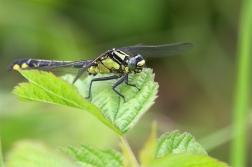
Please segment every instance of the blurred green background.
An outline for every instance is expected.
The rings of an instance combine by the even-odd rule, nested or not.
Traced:
[[[230,146],[232,104],[235,82],[235,72],[237,37],[241,1],[224,1],[214,0],[204,1],[200,0],[140,1],[58,1],[54,0],[36,1],[8,1],[0,0],[0,69],[1,73],[0,92],[0,124],[3,152],[7,153],[17,141],[24,139],[41,140],[55,147],[64,147],[68,145],[77,146],[82,143],[89,143],[100,148],[109,147],[119,150],[119,139],[117,135],[98,121],[91,115],[80,110],[47,104],[39,103],[29,103],[19,102],[16,96],[10,93],[19,82],[25,82],[24,78],[17,72],[8,72],[7,67],[13,60],[23,58],[31,58],[65,60],[82,60],[94,58],[107,49],[139,44],[153,45],[182,42],[189,42],[194,44],[195,48],[191,51],[181,55],[147,61],[148,67],[153,68],[156,76],[155,80],[159,83],[159,94],[155,104],[131,131],[127,135],[129,142],[136,154],[150,132],[152,120],[157,120],[159,135],[172,130],[178,129],[182,132],[188,132],[195,136],[196,140],[206,148],[210,156],[226,162],[230,162],[229,156]]]

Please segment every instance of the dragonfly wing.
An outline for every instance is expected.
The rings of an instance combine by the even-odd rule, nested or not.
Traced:
[[[92,66],[94,62],[95,62],[103,56],[107,54],[109,51],[107,51],[101,54],[97,57],[88,63],[79,70],[73,81],[73,85],[75,83],[78,78],[80,78],[80,77],[88,68]]]
[[[77,74],[74,79],[72,83],[73,84],[77,81],[78,77],[79,79],[81,75],[91,66],[93,61],[91,63],[86,66],[85,66],[82,68],[78,70]]]
[[[24,70],[35,69],[44,71],[59,72],[74,73],[74,74],[79,73],[77,72],[81,69],[79,68],[73,67],[73,66],[72,62],[71,64],[57,66],[39,67],[32,67],[21,69]]]
[[[193,48],[193,44],[189,43],[176,43],[174,44],[169,44],[153,46],[144,45],[140,46],[131,46],[119,48],[119,49],[128,54],[131,56],[135,56],[138,54],[142,55],[144,57],[159,57],[177,55],[183,53],[192,49]]]

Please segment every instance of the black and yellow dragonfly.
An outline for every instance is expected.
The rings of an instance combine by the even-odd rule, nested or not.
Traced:
[[[73,85],[77,79],[86,71],[90,75],[94,75],[94,77],[97,73],[108,74],[113,74],[113,75],[100,78],[95,78],[91,80],[87,99],[91,96],[92,83],[96,81],[102,81],[116,79],[120,78],[116,83],[112,85],[112,89],[120,96],[122,97],[125,103],[125,97],[118,90],[114,89],[124,81],[126,85],[132,86],[140,90],[135,84],[130,84],[128,81],[128,76],[131,72],[132,74],[139,73],[146,67],[146,63],[144,57],[159,57],[175,55],[191,50],[193,47],[193,45],[189,43],[177,43],[175,44],[169,44],[154,46],[148,46],[142,45],[122,47],[122,48],[108,50],[92,60],[72,61],[60,61],[50,60],[28,59],[20,59],[15,61],[9,66],[9,70],[30,69],[35,69],[47,71],[56,71],[70,73],[76,73],[77,75],[73,81]]]

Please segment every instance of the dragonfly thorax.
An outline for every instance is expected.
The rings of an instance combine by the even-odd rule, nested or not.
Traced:
[[[117,74],[115,73],[123,75],[126,73],[140,73],[145,65],[145,61],[141,55],[139,54],[135,56],[129,55],[126,53],[118,49],[113,49],[108,51],[108,58],[106,58],[106,60],[101,63],[111,70],[109,71],[115,74]],[[111,63],[106,63],[110,61],[108,60],[111,60]]]

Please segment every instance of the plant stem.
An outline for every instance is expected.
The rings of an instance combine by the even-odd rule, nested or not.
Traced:
[[[251,89],[250,91],[251,83],[250,85],[251,67],[250,69],[252,59],[251,58],[251,54],[252,54],[250,49],[252,45],[252,0],[244,0],[242,6],[240,20],[240,26],[238,44],[238,50],[237,55],[238,61],[237,68],[237,80],[234,100],[233,117],[233,131],[234,139],[231,146],[231,156],[230,158],[231,162],[231,166],[247,166],[246,163],[248,156],[247,157],[248,151],[248,142],[249,134],[248,130],[249,124],[249,109],[250,95]]]
[[[120,136],[122,143],[122,152],[124,156],[125,160],[124,162],[124,166],[137,167],[141,166],[139,165],[137,160],[129,145],[129,144],[125,136],[123,135],[124,136]]]
[[[3,167],[4,165],[2,153],[1,142],[1,135],[0,138],[0,167]]]

